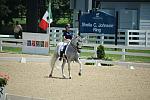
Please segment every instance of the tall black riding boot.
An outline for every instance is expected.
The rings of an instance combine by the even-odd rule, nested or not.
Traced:
[[[60,51],[60,56],[59,60],[61,61],[63,56],[63,51]]]

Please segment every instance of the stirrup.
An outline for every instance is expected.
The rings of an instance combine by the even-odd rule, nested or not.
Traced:
[[[59,61],[63,60],[62,59],[62,57],[59,57]]]
[[[81,53],[81,50],[77,49],[77,52],[80,53]]]
[[[63,57],[64,52],[62,51],[60,51],[59,61],[60,60],[61,61]]]

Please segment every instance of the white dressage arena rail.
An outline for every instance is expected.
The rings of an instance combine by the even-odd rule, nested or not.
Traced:
[[[5,96],[6,94],[5,99],[6,100],[47,100],[44,98],[38,98],[26,96],[17,95],[11,94],[7,94],[6,92]]]
[[[139,53],[135,52],[137,53],[131,52],[133,53],[129,52],[126,52],[127,49],[140,50],[150,50],[150,47],[146,47],[132,46],[128,46],[116,45],[118,46],[114,45],[102,45],[106,48],[118,48],[122,50],[120,51],[105,51],[106,54],[111,54],[122,55],[122,59],[123,61],[125,60],[125,56],[128,55],[137,56],[150,57],[150,54],[148,53]],[[22,46],[23,42],[22,44],[23,40],[21,39],[14,39],[0,38],[0,51],[2,51],[4,46],[7,47],[17,47],[22,48],[23,44]],[[96,54],[97,48],[99,45],[100,44],[90,44],[84,43],[83,46],[91,47],[95,48],[93,50],[83,49],[80,51],[85,52],[91,52],[89,53],[93,52],[95,57],[96,57],[97,53]],[[50,50],[55,50],[55,47],[52,47],[50,44]],[[57,44],[59,42],[54,43]],[[49,43],[52,44],[53,44],[53,43]]]
[[[128,46],[116,45],[118,46],[112,45],[104,45],[105,48],[118,48],[123,50],[119,52],[120,51],[104,51],[108,54],[117,54],[122,55],[122,60],[125,60],[125,55],[139,56],[150,57],[150,54],[146,53],[136,53],[126,52],[126,49],[141,50],[150,50],[150,47],[141,47],[137,46],[139,47]],[[10,47],[17,47],[22,48],[22,44],[23,40],[21,39],[12,39],[0,38],[0,51],[2,51],[3,46]],[[91,52],[95,53],[95,58],[96,56],[97,46],[98,48],[99,44],[85,44],[84,42],[83,46],[92,47],[95,49],[91,50],[84,49],[80,51],[85,52]],[[54,50],[56,48],[54,47],[50,47],[50,50]],[[7,43],[10,42],[12,43]],[[9,42],[6,42],[7,41]]]
[[[137,47],[133,46],[135,47],[131,46],[127,46],[117,45],[118,46],[114,45],[102,45],[106,48],[117,48],[122,50],[120,51],[107,51],[106,49],[105,53],[107,54],[111,54],[122,55],[122,60],[125,61],[125,56],[128,55],[133,56],[137,56],[150,57],[150,54],[148,53],[139,53],[135,52],[137,53],[133,52],[126,52],[127,49],[138,50],[150,50],[150,47]],[[94,49],[93,50],[83,49],[80,51],[83,52],[92,53],[90,52],[94,53],[95,58],[97,54],[97,46],[98,48],[99,44],[83,44],[83,46],[89,47],[93,47]],[[55,50],[55,47],[50,47],[50,50]]]

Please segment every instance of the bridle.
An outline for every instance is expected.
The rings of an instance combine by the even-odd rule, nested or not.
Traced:
[[[76,51],[80,53],[80,49],[82,48],[77,47],[79,46],[79,42],[77,42],[77,46],[76,47],[72,42],[71,40],[70,44]]]
[[[74,48],[74,50],[78,51],[79,50],[78,46],[76,46],[72,43],[69,44]]]

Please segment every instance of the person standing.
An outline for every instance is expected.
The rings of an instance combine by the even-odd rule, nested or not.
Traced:
[[[14,37],[17,39],[22,39],[22,33],[23,29],[21,25],[20,25],[18,21],[16,21],[16,26],[14,28]]]

